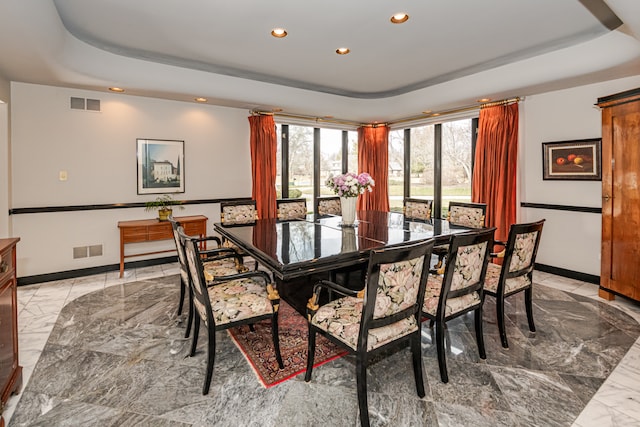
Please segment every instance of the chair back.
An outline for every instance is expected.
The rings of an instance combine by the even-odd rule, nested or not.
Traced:
[[[305,198],[300,198],[296,199],[276,199],[277,213],[277,220],[283,221],[305,219],[307,214],[307,207]]]
[[[448,221],[453,225],[457,225],[472,228],[481,228],[485,227],[485,221],[487,205],[483,203],[477,203],[455,202],[451,201],[449,205]]]
[[[179,230],[184,231],[178,222],[171,216],[169,216],[168,219],[172,225],[174,241],[175,241],[179,264],[181,277],[185,285],[189,283],[188,267],[186,257],[184,245],[181,239],[179,234]]]
[[[405,198],[404,200],[403,211],[405,219],[431,220],[431,217],[433,200],[429,199],[425,199]]]
[[[408,318],[413,318],[410,325],[420,325],[422,306],[429,270],[429,266],[434,240],[430,239],[416,243],[398,245],[378,250],[371,251],[365,288],[364,303],[358,341],[359,348],[367,348],[367,341],[370,330],[395,323]]]
[[[449,249],[436,314],[437,318],[445,318],[447,299],[462,298],[458,301],[464,301],[465,311],[469,311],[475,307],[482,304],[483,298],[483,288],[490,254],[493,247],[495,228],[484,230],[452,235],[449,245]],[[471,297],[464,298],[467,294]]]
[[[215,324],[212,312],[211,303],[209,297],[204,274],[204,270],[202,261],[198,247],[198,242],[185,234],[182,227],[178,227],[178,234],[185,250],[185,255],[187,262],[189,278],[191,279],[188,283],[190,284],[193,296],[193,302],[196,312],[205,323],[208,328],[215,328]]]
[[[256,200],[244,200],[242,201],[221,202],[221,211],[220,216],[222,226],[254,224],[258,217],[256,207]]]
[[[508,269],[503,268],[506,279],[522,276],[526,274],[531,274],[534,268],[534,264],[538,249],[542,230],[545,221],[544,219],[537,222],[511,225],[502,266],[509,266]]]
[[[339,196],[326,196],[324,197],[320,197],[316,199],[316,207],[315,212],[318,217],[333,215],[340,216],[341,214],[341,204]]]

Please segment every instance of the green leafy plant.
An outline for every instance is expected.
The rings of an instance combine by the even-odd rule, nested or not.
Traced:
[[[184,209],[184,206],[182,206],[182,201],[175,200],[170,194],[163,194],[165,195],[158,196],[155,200],[149,201],[145,203],[145,210],[147,211],[158,210],[160,219],[165,220],[171,212],[173,208]]]

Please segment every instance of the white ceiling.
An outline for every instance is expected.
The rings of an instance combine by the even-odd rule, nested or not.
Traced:
[[[267,110],[282,108],[285,112],[321,117],[327,115],[360,122],[388,121],[415,116],[426,110],[440,111],[473,104],[480,98],[503,99],[631,75],[640,75],[640,0],[327,0],[316,2],[296,0],[134,0],[0,0],[0,76],[17,81],[105,91],[108,86],[122,86],[126,93],[192,102],[197,95],[209,98],[209,103],[241,108]],[[407,12],[411,17],[404,25],[391,24],[389,18],[396,12]],[[284,40],[271,37],[270,30],[280,25],[290,33]],[[334,51],[343,45],[352,49],[350,55],[340,56]]]

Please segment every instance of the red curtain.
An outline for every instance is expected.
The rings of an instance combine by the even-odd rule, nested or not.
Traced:
[[[518,120],[518,103],[503,105],[484,108],[480,110],[473,177],[472,196],[472,202],[487,203],[486,225],[490,227],[497,227],[495,235],[496,240],[507,240],[510,225],[516,223],[516,191]]]
[[[276,218],[276,189],[275,185],[276,175],[276,163],[277,141],[276,127],[273,116],[249,116],[250,130],[250,142],[252,169],[252,198],[256,200],[256,208],[259,218]]]
[[[369,173],[376,183],[372,193],[366,192],[358,198],[357,210],[373,210],[389,212],[388,184],[388,141],[389,127],[384,125],[373,127],[362,127],[358,128],[358,165],[359,173],[365,172]]]

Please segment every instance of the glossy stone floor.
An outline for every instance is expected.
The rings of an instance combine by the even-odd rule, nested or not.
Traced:
[[[92,425],[129,426],[195,425],[200,426],[296,426],[303,425],[358,426],[354,360],[347,356],[314,369],[312,382],[306,384],[300,376],[269,389],[262,388],[245,359],[225,332],[218,333],[217,359],[210,395],[200,395],[205,365],[204,336],[195,358],[186,357],[189,341],[183,339],[184,320],[175,316],[178,292],[177,265],[171,264],[144,269],[128,270],[123,280],[115,273],[19,288],[20,362],[25,367],[23,392],[9,400],[5,414],[11,426],[88,426]],[[441,384],[430,329],[423,327],[423,353],[427,397],[419,399],[415,392],[409,351],[405,348],[369,367],[369,407],[372,425],[397,426],[496,426],[623,426],[640,424],[640,327],[633,317],[640,318],[639,306],[620,298],[611,303],[596,299],[597,286],[538,272],[533,276],[536,283],[534,314],[538,330],[534,335],[528,332],[523,300],[519,295],[507,306],[510,349],[505,351],[499,344],[493,300],[488,299],[484,319],[487,360],[478,359],[471,316],[449,322],[449,384]]]

